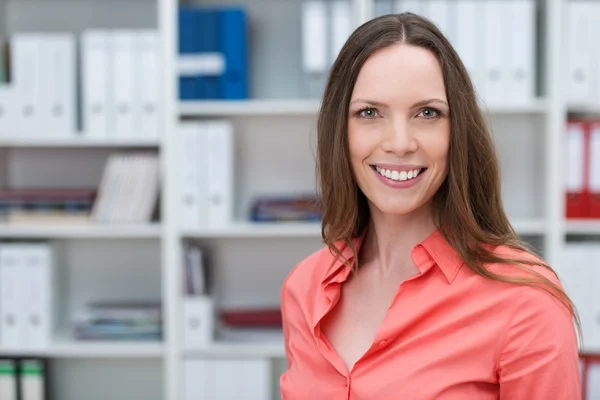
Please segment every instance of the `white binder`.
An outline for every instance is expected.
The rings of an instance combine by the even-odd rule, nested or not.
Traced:
[[[40,60],[41,37],[34,33],[21,33],[13,35],[11,39],[11,56],[10,60],[12,75],[12,83],[15,89],[14,98],[17,107],[16,122],[17,131],[15,135],[23,134],[30,135],[39,134],[46,129],[40,121],[40,112],[39,108],[41,101],[41,84],[40,80],[41,76],[40,70],[46,66]]]
[[[456,42],[454,46],[468,73],[479,98],[483,95],[484,87],[484,64],[482,59],[484,55],[482,49],[483,43],[483,25],[482,21],[483,15],[483,3],[477,0],[458,0],[456,4],[456,13],[457,17],[456,30]]]
[[[184,359],[183,364],[182,384],[183,386],[182,394],[183,400],[215,400],[217,393],[217,382],[215,374],[214,360],[208,359]]]
[[[213,341],[215,325],[214,318],[214,307],[212,299],[207,296],[186,296],[183,300],[183,319],[182,323],[183,341],[185,349],[203,349],[210,345]]]
[[[331,37],[332,41],[331,46],[331,63],[334,62],[343,46],[352,32],[352,12],[350,0],[334,0],[331,4]]]
[[[454,42],[455,31],[454,30],[454,25],[456,21],[452,12],[452,10],[454,3],[449,0],[428,0],[421,5],[421,8],[423,16],[433,22],[437,27],[451,43]]]
[[[565,6],[568,11],[568,16],[566,24],[567,47],[566,58],[567,69],[566,90],[568,102],[578,104],[586,103],[594,100],[592,80],[593,68],[593,52],[591,51],[594,39],[592,21],[590,17],[590,2],[570,1]]]
[[[229,225],[233,220],[233,192],[234,184],[233,167],[234,159],[233,128],[230,122],[225,120],[213,120],[208,123],[207,157],[208,185],[208,207],[206,211],[208,214],[208,222],[210,226],[216,227]]]
[[[43,243],[22,244],[22,256],[24,260],[20,277],[22,281],[21,301],[24,330],[22,337],[22,343],[24,347],[32,349],[44,349],[50,344],[52,331],[53,302],[52,297],[52,276],[53,278],[51,248],[49,244]]]
[[[86,31],[82,33],[81,43],[82,93],[83,123],[84,131],[87,136],[101,138],[106,138],[112,127],[108,114],[110,91],[112,85],[110,53],[109,51],[110,41],[108,32],[104,31]]]
[[[201,224],[201,187],[207,185],[206,180],[199,179],[202,172],[206,173],[206,167],[203,168],[204,163],[200,156],[200,148],[202,144],[202,127],[204,123],[200,122],[185,121],[180,123],[177,130],[178,138],[177,140],[179,152],[179,180],[178,184],[180,217],[179,219],[180,225],[184,228],[198,228]]]
[[[138,83],[141,85],[136,67],[136,55],[135,51],[136,35],[135,31],[120,30],[112,31],[111,40],[112,53],[111,62],[111,78],[112,95],[109,99],[109,119],[114,119],[114,131],[109,131],[109,135],[119,138],[123,138],[137,136],[136,132],[139,127],[137,112],[140,110],[133,107],[138,101],[137,95],[138,89]]]
[[[53,74],[49,80],[48,92],[43,95],[48,98],[49,108],[46,112],[48,113],[48,127],[51,127],[53,134],[58,135],[70,136],[75,134],[77,130],[76,117],[76,40],[74,35],[68,34],[55,34],[47,44],[47,48],[43,51],[48,55],[43,59],[47,60],[48,69],[47,73]]]
[[[325,1],[321,0],[308,0],[302,3],[302,51],[303,67],[306,72],[319,74],[325,72],[329,66],[327,54],[327,44],[328,40],[327,27],[327,7]]]
[[[16,114],[17,110],[15,102],[15,90],[13,86],[8,84],[0,84],[0,137],[13,137],[17,132]]]
[[[21,367],[21,372],[19,377],[21,390],[21,400],[45,400],[45,372],[43,364],[39,359],[26,359],[20,361]]]
[[[535,22],[535,5],[534,0],[514,0],[509,3],[508,7],[511,9],[510,16],[512,23],[512,27],[509,31],[510,38],[510,57],[508,57],[509,65],[508,78],[510,83],[508,92],[511,97],[510,99],[511,103],[529,103],[534,100],[535,94],[535,35],[536,31]]]
[[[18,400],[17,391],[17,378],[16,361],[12,359],[0,359],[0,399],[5,400]]]
[[[506,36],[506,28],[510,23],[510,8],[505,0],[486,0],[483,4],[484,15],[483,20],[484,32],[483,30],[484,44],[483,48],[484,74],[484,85],[483,98],[488,105],[497,104],[505,104],[511,100],[511,94],[507,92],[510,82],[508,78],[510,50],[510,42]]]
[[[23,289],[23,271],[24,261],[22,245],[11,243],[2,243],[0,246],[0,332],[0,343],[1,347],[13,350],[23,348],[21,339],[24,332],[24,325],[21,300],[21,293]]]
[[[139,80],[139,97],[136,102],[137,113],[139,117],[139,127],[136,132],[139,136],[153,138],[157,138],[161,129],[160,82],[161,78],[160,71],[160,45],[158,32],[151,30],[143,30],[137,34],[137,54],[136,59],[139,60],[137,64],[138,72],[135,77]]]
[[[76,89],[75,78],[76,64],[75,39],[74,35],[59,33],[47,33],[40,37],[39,53],[41,62],[38,67],[40,85],[37,124],[41,127],[36,132],[36,136],[70,136],[76,133]]]

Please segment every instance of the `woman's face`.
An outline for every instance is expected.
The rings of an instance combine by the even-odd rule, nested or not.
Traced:
[[[369,201],[371,210],[375,207],[385,214],[408,214],[424,207],[430,207],[432,198],[446,177],[450,134],[449,110],[441,68],[437,59],[431,52],[422,48],[400,44],[382,49],[370,56],[360,71],[351,97],[349,109],[348,134],[350,159],[356,182]]]

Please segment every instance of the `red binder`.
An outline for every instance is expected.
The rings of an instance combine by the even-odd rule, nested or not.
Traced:
[[[589,198],[589,218],[600,218],[600,121],[595,121],[591,125],[588,142],[589,155],[588,162],[589,187],[590,191]]]
[[[566,153],[564,169],[565,173],[566,207],[566,216],[569,219],[582,218],[588,218],[590,206],[588,167],[589,163],[589,130],[590,126],[589,122],[572,120],[567,123]]]

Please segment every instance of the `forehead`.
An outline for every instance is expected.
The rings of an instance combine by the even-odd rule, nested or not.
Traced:
[[[420,47],[398,44],[377,51],[370,56],[360,70],[353,92],[353,97],[367,97],[373,100],[389,102],[394,99],[402,99],[418,101],[423,100],[423,96],[440,98],[446,100],[445,87],[441,67],[435,55],[430,51]]]

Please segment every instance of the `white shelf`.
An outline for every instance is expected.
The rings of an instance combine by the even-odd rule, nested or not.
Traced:
[[[181,231],[181,236],[188,238],[260,238],[283,237],[321,237],[321,227],[320,223],[314,222],[295,222],[267,223],[237,222],[229,226],[209,228],[185,229]],[[528,235],[540,235],[545,233],[546,227],[546,222],[542,219],[516,219],[511,222],[514,228],[519,234]]]
[[[225,101],[187,101],[179,102],[179,114],[182,116],[224,116],[247,115],[283,115],[287,116],[294,115],[316,115],[319,108],[320,100],[301,99],[295,100],[281,99],[283,100],[247,100]]]
[[[86,224],[66,226],[51,226],[41,225],[37,226],[8,224],[0,224],[0,238],[112,238],[116,239],[125,238],[159,238],[161,234],[161,226],[158,224],[134,225],[102,225]]]
[[[576,219],[572,220],[566,220],[566,232],[570,234],[596,234],[600,235],[600,219]]]
[[[546,113],[549,109],[547,101],[540,98],[528,103],[488,103],[482,102],[480,106],[484,112],[488,112],[491,114],[541,114]]]
[[[321,227],[320,223],[312,222],[296,222],[266,223],[238,222],[229,226],[209,228],[190,229],[182,230],[181,235],[184,237],[194,237],[198,238],[211,237],[235,238],[236,237],[261,238],[280,237],[318,237],[321,233]]]
[[[179,115],[186,117],[205,116],[241,116],[282,115],[287,116],[300,115],[315,116],[319,109],[320,104],[320,100],[305,99],[275,99],[273,100],[246,100],[224,101],[184,101],[178,103]],[[483,109],[493,114],[530,114],[543,113],[547,111],[547,102],[542,99],[537,99],[530,103],[518,104],[505,103],[503,104],[482,104]]]
[[[525,235],[543,235],[546,231],[546,224],[545,219],[542,218],[538,219],[515,219],[510,221],[513,227],[518,234]]]
[[[100,148],[121,147],[127,148],[132,147],[159,147],[160,143],[159,139],[145,138],[92,138],[78,135],[60,136],[54,137],[50,136],[42,137],[25,136],[19,137],[14,137],[0,136],[0,147],[36,147],[59,148],[77,148],[96,147]]]
[[[589,103],[577,104],[573,103],[567,105],[567,109],[569,113],[580,114],[600,114],[600,103]]]
[[[183,357],[199,357],[203,356],[222,357],[258,357],[281,358],[285,357],[285,350],[283,341],[275,341],[271,342],[216,342],[204,348],[196,349],[183,349]]]
[[[160,342],[115,342],[83,341],[65,340],[56,342],[46,348],[21,350],[0,348],[0,356],[34,356],[54,358],[161,358],[164,354],[164,345]]]

